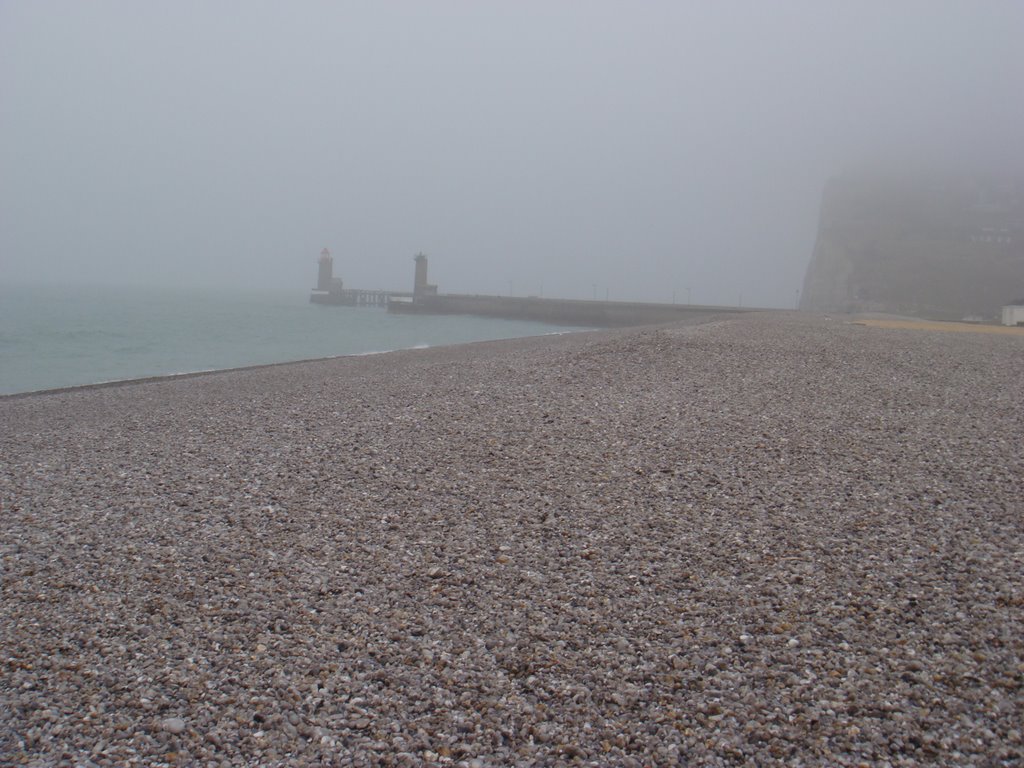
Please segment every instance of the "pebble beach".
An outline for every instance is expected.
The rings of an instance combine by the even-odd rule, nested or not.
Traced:
[[[1024,755],[1024,337],[859,326],[845,319],[773,311],[686,325],[569,334],[309,362],[0,399],[0,764],[23,766],[663,766],[1017,766]]]

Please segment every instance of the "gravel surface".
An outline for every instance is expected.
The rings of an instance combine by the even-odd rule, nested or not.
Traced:
[[[19,765],[670,765],[1021,765],[1024,727],[1024,342],[1020,338],[867,328],[836,320],[778,312],[695,327],[633,329],[422,350],[0,400],[0,763]]]

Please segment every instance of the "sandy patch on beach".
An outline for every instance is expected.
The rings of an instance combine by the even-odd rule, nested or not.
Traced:
[[[909,320],[860,319],[853,321],[857,324],[872,327],[905,330],[915,330],[936,331],[954,333],[977,333],[1007,335],[1024,337],[1024,327],[1019,327],[973,323],[936,321]]]

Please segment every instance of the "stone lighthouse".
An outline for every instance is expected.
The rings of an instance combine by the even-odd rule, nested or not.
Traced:
[[[330,291],[332,287],[333,275],[333,259],[328,249],[325,247],[320,254],[318,262],[318,272],[317,289],[323,291]]]
[[[437,286],[428,284],[427,279],[427,256],[421,252],[414,257],[415,267],[414,288],[413,290],[414,300],[424,296],[437,295]]]

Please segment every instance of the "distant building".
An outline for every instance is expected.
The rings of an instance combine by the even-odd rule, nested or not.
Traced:
[[[1016,326],[1024,324],[1024,297],[1002,308],[1002,324],[1006,326]]]

